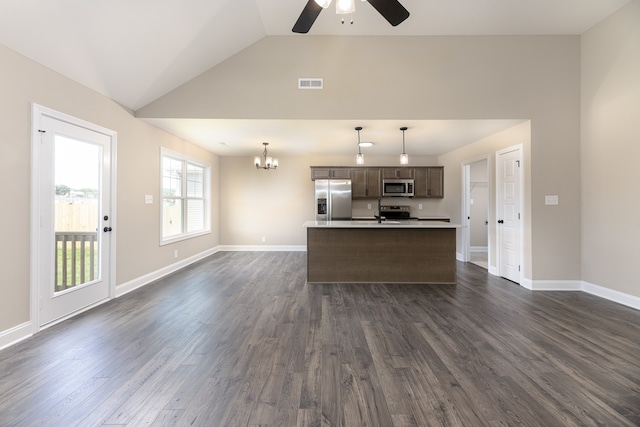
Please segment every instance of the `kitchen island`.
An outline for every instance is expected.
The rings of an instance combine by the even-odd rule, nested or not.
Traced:
[[[441,221],[381,221],[359,221],[307,221],[304,225],[307,229],[307,282],[312,283],[435,283],[456,284],[456,229],[462,225]]]

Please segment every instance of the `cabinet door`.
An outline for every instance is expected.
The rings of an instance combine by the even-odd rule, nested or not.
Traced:
[[[331,169],[331,178],[344,179],[349,179],[351,176],[350,171],[351,173],[351,168],[339,168],[335,169]]]
[[[428,180],[427,197],[436,198],[444,198],[443,177],[443,167],[428,167],[427,170],[428,176]]]
[[[367,189],[366,170],[363,168],[355,168],[351,170],[352,190],[352,199],[362,198],[366,198],[367,194]]]
[[[413,178],[413,174],[414,172],[413,168],[405,167],[400,167],[398,168],[382,168],[383,179],[409,179]]]
[[[381,172],[380,168],[367,168],[366,171],[367,195],[368,198],[380,198],[382,193],[381,192]]]
[[[427,189],[428,183],[428,177],[427,168],[414,168],[414,197],[419,198],[424,198],[428,197],[428,193]]]
[[[331,178],[331,169],[327,168],[316,168],[312,167],[311,170],[311,178],[312,180],[319,179],[327,179]]]
[[[381,173],[379,168],[354,168],[351,170],[352,190],[352,198],[355,199],[359,198],[363,199],[372,198],[379,198],[381,195]]]
[[[334,179],[332,178],[341,179],[348,179],[351,177],[350,168],[331,168],[315,167],[311,167],[311,180],[320,179]]]

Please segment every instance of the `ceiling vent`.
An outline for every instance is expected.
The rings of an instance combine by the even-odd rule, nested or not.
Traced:
[[[323,89],[323,79],[321,78],[299,78],[298,81],[298,89]]]

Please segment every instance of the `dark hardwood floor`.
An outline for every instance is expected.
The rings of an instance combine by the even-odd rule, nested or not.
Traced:
[[[361,285],[305,284],[305,252],[223,252],[212,256],[184,270],[37,334],[32,338],[0,352],[0,426],[8,426],[338,426],[640,426],[640,312],[579,292],[530,292],[475,265],[458,263],[458,285]]]

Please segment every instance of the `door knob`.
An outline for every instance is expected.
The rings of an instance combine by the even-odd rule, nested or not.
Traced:
[[[498,220],[499,225],[500,224],[503,224],[504,222],[504,220]]]
[[[112,227],[104,227],[103,231],[106,232],[110,232],[112,231]]]

